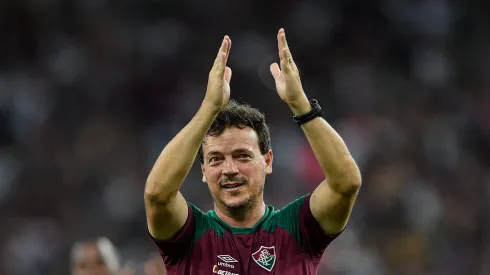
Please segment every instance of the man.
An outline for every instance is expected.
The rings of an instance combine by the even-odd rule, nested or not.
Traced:
[[[72,248],[71,257],[71,267],[73,275],[110,275],[121,274],[120,263],[120,259],[117,251],[115,247],[109,239],[105,237],[101,237],[94,240],[88,240],[75,243]]]
[[[327,178],[311,194],[300,198],[278,211],[264,204],[263,193],[266,175],[272,172],[273,153],[270,147],[269,131],[262,114],[255,109],[229,100],[230,92],[231,69],[226,66],[231,46],[231,39],[226,35],[209,76],[206,94],[199,110],[193,118],[164,149],[155,164],[147,180],[145,191],[145,202],[149,232],[160,251],[169,274],[222,274],[227,275],[242,274],[275,274],[286,275],[315,274],[324,250],[330,242],[344,230],[361,184],[360,172],[343,141],[327,122],[321,118],[321,108],[314,102],[310,103],[303,90],[297,69],[286,42],[285,32],[282,28],[277,35],[280,60],[280,66],[274,62],[270,68],[280,98],[287,103],[304,132]],[[189,171],[198,152],[200,152],[203,182],[207,183],[214,202],[214,210],[204,213],[192,204],[186,202],[179,189]]]

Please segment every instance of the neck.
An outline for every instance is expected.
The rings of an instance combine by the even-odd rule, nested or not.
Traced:
[[[230,226],[240,228],[249,228],[254,226],[264,215],[266,210],[266,206],[263,200],[259,200],[258,202],[251,207],[246,209],[236,211],[232,211],[228,209],[224,206],[219,208],[215,202],[215,212],[218,217],[223,221]]]

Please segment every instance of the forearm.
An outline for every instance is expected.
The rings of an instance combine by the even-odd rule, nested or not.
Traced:
[[[163,150],[153,167],[147,179],[145,190],[145,197],[153,201],[163,203],[176,195],[192,166],[202,142],[203,138],[213,122],[218,112],[218,111],[203,104],[191,121],[171,140]]]
[[[322,118],[318,117],[306,123],[301,126],[319,163],[325,174],[328,182],[332,189],[341,194],[352,194],[356,193],[361,183],[361,175],[359,169],[351,155],[345,143],[336,131]],[[310,103],[306,100],[301,103],[289,106],[295,115],[303,114],[311,110]]]

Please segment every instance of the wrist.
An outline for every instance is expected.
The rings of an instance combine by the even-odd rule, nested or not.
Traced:
[[[203,101],[199,109],[199,112],[201,112],[215,116],[221,111],[222,106],[219,106],[215,104],[209,102],[205,100],[206,101]]]
[[[299,115],[297,115],[293,116],[293,120],[300,126],[316,118],[316,117],[320,117],[324,114],[322,108],[319,103],[315,98],[308,102],[310,103],[311,110],[306,113]]]
[[[304,96],[298,100],[291,102],[288,103],[288,105],[291,110],[295,116],[297,116],[305,114],[312,110],[311,104],[306,96]]]

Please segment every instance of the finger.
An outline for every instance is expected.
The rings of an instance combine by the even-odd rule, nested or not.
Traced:
[[[278,38],[278,46],[279,56],[281,60],[284,59],[291,58],[291,54],[288,46],[286,37],[285,32],[286,31],[282,28],[281,28],[278,33],[277,40]]]
[[[217,56],[215,60],[215,64],[218,64],[221,59],[221,58],[225,53],[226,55],[227,41],[226,36],[225,36],[222,41],[222,43],[219,48]]]
[[[286,74],[290,73],[290,72],[294,71],[295,67],[295,65],[291,54],[288,48],[284,48],[280,54],[281,58],[280,59],[280,66],[282,71]]]
[[[280,76],[281,71],[278,64],[276,63],[274,63],[270,65],[270,71],[275,80],[277,80]]]
[[[226,75],[226,66],[231,48],[231,40],[228,35],[225,35],[224,40],[223,48],[221,50],[223,55],[218,66],[218,77],[222,78],[223,77]],[[230,72],[229,77],[231,80],[231,74]],[[228,68],[230,71],[231,73],[231,69]]]
[[[224,39],[225,43],[225,48],[224,46],[223,53],[225,54],[224,58],[223,69],[226,66],[229,56],[231,48],[231,40],[228,35],[225,35]]]
[[[278,33],[277,37],[278,43],[278,51],[280,54],[283,50],[283,49],[287,47],[287,43],[285,37],[285,30],[282,28],[281,28]],[[281,59],[281,56],[280,57]]]
[[[227,41],[226,56],[226,61],[228,61],[228,58],[230,54],[232,43],[231,38],[230,40],[229,36],[225,36],[225,37]]]
[[[222,43],[219,50],[213,67],[217,70],[219,71],[217,72],[223,71],[222,73],[224,73],[224,64],[225,64],[227,58],[227,54],[228,42],[227,37],[226,35],[223,39]]]
[[[281,28],[278,33],[278,43],[279,55],[281,63],[281,69],[285,72],[283,73],[288,73],[293,71],[297,71],[296,65],[294,63],[291,52],[288,46],[285,34],[285,29]]]
[[[232,75],[232,71],[230,67],[226,67],[225,70],[224,77],[227,82],[230,83]]]

